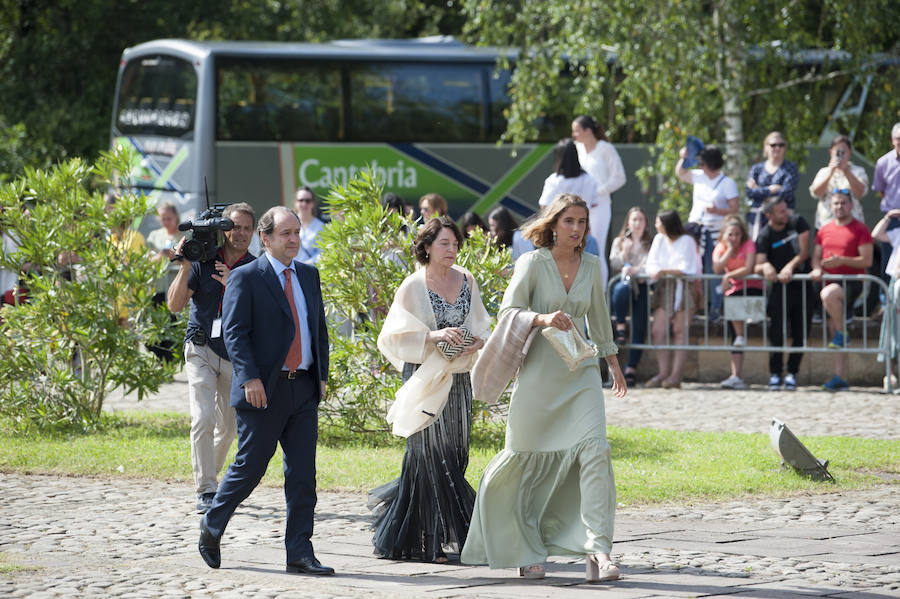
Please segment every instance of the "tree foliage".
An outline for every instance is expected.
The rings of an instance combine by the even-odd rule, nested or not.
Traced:
[[[53,161],[76,155],[91,160],[109,146],[109,131],[115,81],[121,53],[127,47],[158,38],[181,38],[208,40],[322,41],[332,39],[366,37],[410,37],[458,33],[463,25],[457,5],[435,0],[389,0],[375,3],[358,0],[296,0],[253,2],[247,0],[175,2],[168,0],[66,0],[44,1],[0,0],[0,120],[11,126],[22,123],[29,133],[28,143],[42,156],[47,154]]]
[[[0,309],[0,413],[11,420],[14,427],[67,428],[91,427],[100,416],[105,397],[115,388],[138,392],[138,400],[172,377],[174,365],[165,365],[141,347],[174,337],[167,310],[151,305],[155,282],[166,266],[151,260],[148,254],[111,243],[107,236],[114,226],[143,217],[148,210],[144,196],[124,195],[110,212],[106,208],[105,192],[115,173],[126,173],[131,156],[103,153],[95,168],[76,158],[45,171],[26,168],[22,177],[0,189],[0,228],[10,233],[19,245],[15,252],[0,254],[0,266],[18,272],[28,267],[21,279],[28,291],[25,303]],[[70,271],[60,266],[61,262],[76,263]]]
[[[365,172],[361,177],[350,181],[347,186],[333,188],[327,200],[332,217],[331,224],[320,233],[317,244],[323,249],[317,264],[321,277],[323,295],[329,317],[330,358],[329,395],[320,410],[327,417],[337,419],[355,431],[383,430],[387,427],[384,417],[396,391],[401,385],[400,375],[379,352],[376,341],[396,291],[402,280],[416,268],[411,246],[416,223],[393,212],[384,210],[379,201],[383,189]],[[489,312],[496,313],[507,283],[509,251],[497,248],[479,231],[461,247],[457,262],[472,272]]]
[[[656,144],[658,159],[643,175],[664,174],[668,180],[686,133],[726,145],[731,175],[742,178],[746,162],[745,141],[757,146],[769,130],[781,129],[798,152],[802,144],[817,143],[829,110],[838,99],[827,95],[827,85],[837,79],[845,83],[855,75],[874,77],[869,107],[875,106],[861,130],[856,132],[857,148],[874,157],[885,147],[891,124],[900,119],[900,103],[895,94],[897,68],[879,72],[869,60],[874,53],[897,51],[900,38],[894,25],[900,17],[900,5],[890,0],[807,2],[773,2],[769,0],[653,0],[638,2],[631,0],[510,0],[463,0],[468,33],[476,42],[519,50],[519,57],[511,85],[512,102],[506,139],[518,143],[535,137],[538,124],[564,90],[575,94],[570,114],[593,113],[606,127],[614,141],[647,141]],[[803,64],[796,52],[812,48],[844,52],[816,65]],[[848,131],[850,122],[832,124],[833,129]]]

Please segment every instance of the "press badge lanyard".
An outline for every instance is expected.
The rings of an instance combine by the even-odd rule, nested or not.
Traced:
[[[222,298],[224,297],[225,287],[223,284],[217,314],[217,316],[212,323],[210,338],[217,338],[221,337],[222,325],[222,320],[221,316],[222,312]],[[222,249],[219,250],[219,255],[222,259],[222,261],[231,272],[233,266],[241,262],[246,257],[247,251],[230,266],[225,259],[224,253]]]

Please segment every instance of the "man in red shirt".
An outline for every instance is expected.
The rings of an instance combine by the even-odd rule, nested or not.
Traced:
[[[833,189],[830,196],[830,204],[835,218],[822,227],[816,235],[812,261],[811,279],[822,281],[823,274],[840,275],[864,274],[871,265],[873,257],[873,241],[870,233],[865,225],[852,217],[850,189]],[[833,335],[829,347],[839,349],[844,348],[848,340],[845,335],[845,304],[850,307],[862,291],[862,281],[832,282],[825,284],[820,295],[827,314],[828,334]],[[835,355],[835,376],[823,385],[827,391],[845,390],[850,387],[846,379],[847,354],[840,352]]]

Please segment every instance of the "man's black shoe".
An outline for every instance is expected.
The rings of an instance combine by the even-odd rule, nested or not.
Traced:
[[[205,514],[211,508],[215,493],[204,493],[197,496],[197,501],[196,508],[198,513]]]
[[[291,573],[295,573],[315,575],[334,575],[335,572],[333,568],[324,566],[314,557],[304,557],[288,563],[286,567],[286,572]]]
[[[221,560],[220,549],[220,540],[214,536],[208,528],[205,517],[200,520],[200,528],[201,532],[198,545],[199,553],[207,565],[212,568],[216,569],[220,567]]]

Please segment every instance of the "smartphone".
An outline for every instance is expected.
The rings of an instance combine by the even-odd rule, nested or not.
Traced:
[[[627,238],[631,238],[632,236],[632,232],[630,229],[626,231],[624,237]]]
[[[839,161],[844,159],[845,153],[845,152],[843,148],[836,150],[836,156]]]

